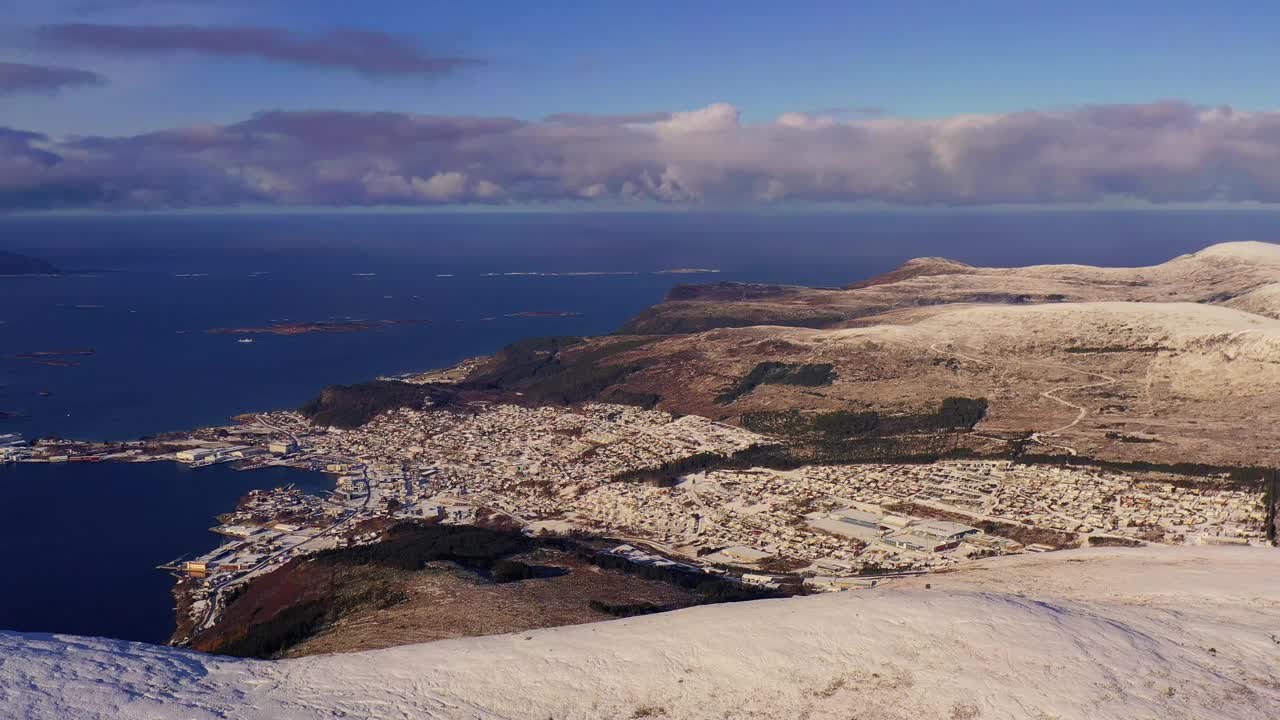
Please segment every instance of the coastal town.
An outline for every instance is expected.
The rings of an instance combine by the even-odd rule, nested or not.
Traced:
[[[455,524],[499,521],[532,534],[586,533],[620,540],[614,552],[636,563],[678,563],[770,588],[796,582],[813,591],[851,589],[898,574],[924,572],[994,555],[1096,545],[1185,544],[1265,544],[1268,513],[1262,491],[1151,474],[1126,474],[1083,466],[1035,465],[1003,460],[960,460],[921,464],[806,465],[792,470],[708,467],[658,482],[635,479],[634,472],[675,465],[692,457],[729,458],[736,452],[771,442],[771,438],[704,418],[597,402],[567,407],[483,403],[463,411],[427,408],[393,410],[356,429],[320,428],[296,412],[242,416],[238,425],[143,441],[105,445],[45,440],[31,446],[11,436],[0,444],[0,459],[19,462],[172,461],[198,467],[225,462],[244,469],[280,465],[326,471],[335,478],[333,490],[322,497],[287,488],[254,491],[212,529],[225,539],[220,547],[202,556],[176,559],[163,567],[189,579],[193,627],[199,630],[215,623],[226,591],[289,560],[329,548],[373,542],[394,522],[413,519]]]

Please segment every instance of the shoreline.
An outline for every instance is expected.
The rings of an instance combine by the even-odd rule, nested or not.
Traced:
[[[9,561],[14,577],[37,577],[41,580],[0,600],[0,628],[114,637],[164,644],[174,630],[173,577],[154,566],[182,553],[193,556],[215,549],[220,538],[209,531],[218,515],[234,508],[239,499],[256,488],[292,485],[307,492],[323,494],[333,488],[331,477],[287,467],[269,467],[250,472],[232,471],[228,465],[194,470],[178,463],[105,463],[13,464],[0,467],[0,480],[11,508],[0,542],[13,551]]]

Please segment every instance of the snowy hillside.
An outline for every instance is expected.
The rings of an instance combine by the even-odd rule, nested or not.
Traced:
[[[1258,547],[1078,551],[999,559],[870,591],[701,608],[614,622],[273,663],[224,659],[138,644],[75,637],[0,633],[0,717],[9,718],[461,718],[781,718],[1151,718],[1275,718],[1280,704],[1280,553]]]

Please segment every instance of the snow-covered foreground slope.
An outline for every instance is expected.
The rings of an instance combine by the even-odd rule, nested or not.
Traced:
[[[1275,718],[1280,714],[1280,553],[1258,547],[1078,551],[992,560],[961,570],[873,590],[816,597],[705,607],[622,621],[280,662],[238,661],[131,643],[63,636],[0,634],[0,717],[9,718],[574,718],[1086,718],[1090,719]]]

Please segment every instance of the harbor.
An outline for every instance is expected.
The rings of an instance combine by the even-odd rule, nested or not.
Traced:
[[[241,498],[256,488],[288,486],[312,496],[333,490],[332,478],[323,473],[278,466],[246,471],[233,470],[229,463],[194,469],[178,462],[120,463],[122,462],[58,462],[0,464],[0,486],[5,487],[6,501],[0,509],[0,544],[12,550],[7,559],[14,577],[39,577],[41,582],[24,584],[21,591],[0,593],[0,626],[18,631],[61,632],[161,643],[167,641],[174,628],[173,576],[154,568],[184,554],[190,559],[216,549],[221,538],[207,530],[218,515],[233,509]]]

